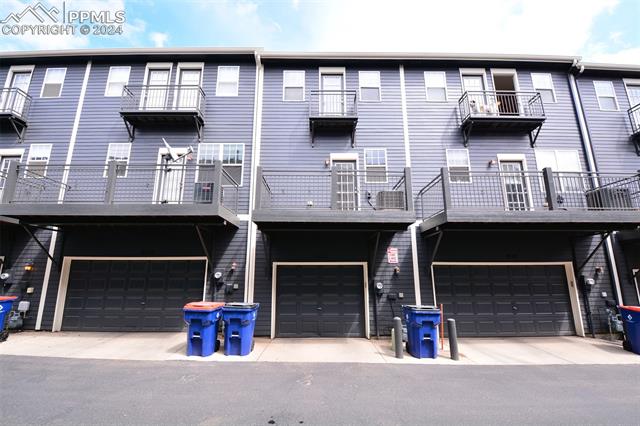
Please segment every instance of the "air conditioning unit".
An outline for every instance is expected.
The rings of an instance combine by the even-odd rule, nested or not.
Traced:
[[[195,183],[194,192],[194,204],[211,204],[213,200],[214,184],[211,182],[203,182],[201,183]]]
[[[398,210],[406,210],[405,195],[404,191],[381,191],[377,193],[376,200],[376,210],[389,210],[393,209]]]
[[[628,209],[633,207],[633,204],[629,188],[623,187],[601,187],[586,192],[587,206],[592,209]]]

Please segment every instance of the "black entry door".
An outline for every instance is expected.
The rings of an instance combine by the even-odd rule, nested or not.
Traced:
[[[362,266],[278,266],[277,271],[276,300],[276,337],[365,337],[364,308],[364,288]]]
[[[575,332],[565,270],[562,265],[492,266],[441,265],[434,268],[437,302],[443,304],[445,317],[456,319],[458,334],[463,337],[468,336],[486,337],[495,336],[540,336],[573,335]]]
[[[62,326],[62,330],[99,331],[181,331],[184,327],[182,308],[187,302],[202,300],[205,271],[205,260],[74,260],[71,264]]]

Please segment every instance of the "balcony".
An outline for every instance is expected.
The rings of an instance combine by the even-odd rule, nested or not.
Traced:
[[[463,94],[459,101],[459,111],[461,119],[461,128],[465,146],[467,146],[472,133],[476,132],[499,131],[510,131],[528,134],[531,146],[535,146],[536,140],[542,125],[545,120],[545,114],[542,100],[539,92],[489,91],[468,91]]]
[[[0,215],[39,224],[92,223],[224,223],[238,225],[238,184],[224,169],[219,161],[203,167],[192,164],[125,165],[112,162],[107,165],[84,165],[80,164],[40,166],[36,169],[18,162],[11,162],[8,170],[0,181],[3,187],[0,197]]]
[[[7,130],[15,132],[20,142],[24,141],[24,134],[28,125],[28,117],[31,104],[31,96],[20,89],[16,88],[5,88],[0,90],[0,126],[3,132]]]
[[[355,147],[355,132],[358,119],[357,108],[356,90],[350,90],[340,91],[334,90],[314,90],[310,92],[309,109],[309,123],[311,135],[311,142],[312,148],[315,144],[315,136],[318,131],[335,132],[345,132],[349,134],[351,138],[351,146]]]
[[[635,145],[637,155],[640,155],[640,104],[635,105],[628,109],[628,114],[631,126],[631,137]]]
[[[290,170],[263,170],[259,167],[256,194],[256,207],[253,213],[253,219],[261,229],[327,229],[331,228],[344,229],[387,229],[391,230],[404,229],[416,220],[411,195],[410,168],[397,172],[346,170],[335,169],[324,171]]]
[[[640,175],[552,172],[550,168],[540,172],[453,172],[444,167],[440,173],[418,193],[419,215],[423,217],[422,232],[438,228],[461,229],[486,228],[564,230],[574,229],[596,231],[635,229],[640,223]]]
[[[206,101],[203,89],[196,85],[126,85],[123,90],[120,114],[124,121],[131,141],[135,139],[136,128],[147,127],[173,127],[180,126],[194,128],[200,141],[202,137],[202,130],[205,123],[204,117]]]

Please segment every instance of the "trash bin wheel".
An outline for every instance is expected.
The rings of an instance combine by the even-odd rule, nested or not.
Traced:
[[[255,340],[252,340],[251,347],[251,351],[253,351],[255,346]]]
[[[218,339],[216,339],[215,345],[214,352],[216,352],[220,349],[221,343],[222,342]]]
[[[623,339],[623,349],[627,351],[632,351],[631,345],[629,341],[625,339],[624,341]]]

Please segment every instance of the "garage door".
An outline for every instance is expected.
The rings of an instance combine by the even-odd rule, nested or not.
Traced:
[[[361,266],[278,266],[277,271],[276,300],[276,337],[365,337],[364,310],[364,294],[363,271]]]
[[[183,329],[182,308],[187,301],[202,300],[205,271],[205,260],[183,260],[179,261],[155,260],[74,260],[71,264],[62,325],[62,330],[103,331],[179,331]]]
[[[564,266],[553,265],[545,266],[434,266],[437,302],[444,304],[445,318],[455,318],[459,336],[544,336],[571,335],[575,333],[567,282]]]

